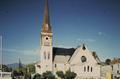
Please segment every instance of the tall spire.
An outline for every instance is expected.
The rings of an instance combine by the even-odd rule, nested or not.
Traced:
[[[45,0],[45,4],[44,15],[42,28],[42,32],[52,33],[50,32],[52,32],[51,29],[50,22],[49,13],[48,0]]]

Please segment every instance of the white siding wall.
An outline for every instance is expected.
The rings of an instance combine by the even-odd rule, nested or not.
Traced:
[[[115,78],[115,76],[118,77],[120,77],[120,64],[114,64],[113,67],[113,78]]]
[[[92,54],[86,47],[86,50],[82,50],[81,46],[80,48],[76,49],[76,50],[71,60],[70,59],[70,64],[71,70],[75,72],[76,74],[77,72],[77,77],[81,79],[88,78],[100,78],[100,65],[97,64],[97,62],[92,55]],[[82,56],[85,56],[87,60],[85,61],[87,62],[82,62],[81,59]],[[87,70],[84,70],[84,66],[86,69]],[[92,70],[91,72],[91,68],[92,66]],[[89,65],[89,69],[88,67]]]

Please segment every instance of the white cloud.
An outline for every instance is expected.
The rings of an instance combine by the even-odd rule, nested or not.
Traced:
[[[107,35],[103,32],[98,32],[98,35],[100,36],[104,36]]]
[[[77,39],[77,41],[86,42],[95,42],[97,40],[93,39],[87,38],[89,39]]]
[[[65,48],[72,48],[74,46],[63,45],[65,44],[61,45],[56,45],[53,47]]]
[[[24,55],[38,55],[40,50],[39,49],[27,50],[23,50],[15,49],[3,48],[2,51],[12,52],[17,53],[22,53]]]

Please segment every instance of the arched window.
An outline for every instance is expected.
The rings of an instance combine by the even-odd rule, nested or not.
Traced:
[[[50,59],[50,52],[48,52],[48,59]]]
[[[91,66],[91,71],[92,73],[93,69]]]
[[[84,67],[84,72],[86,72],[86,67]]]
[[[36,66],[39,68],[41,68],[41,66],[39,65]]]
[[[89,67],[88,65],[87,70],[89,73]]]
[[[46,52],[44,52],[44,59],[46,59]]]

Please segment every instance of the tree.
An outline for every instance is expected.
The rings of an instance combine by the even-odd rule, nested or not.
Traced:
[[[43,73],[42,76],[44,79],[55,79],[55,77],[51,71],[47,71]]]
[[[111,61],[111,59],[106,59],[105,62],[107,65],[110,65]]]
[[[61,77],[59,78],[64,79],[65,75],[63,72],[64,71],[57,71],[56,73],[58,77]]]
[[[15,70],[12,72],[13,77],[14,76],[23,76],[25,74],[21,71],[19,71],[19,72]]]
[[[2,69],[0,69],[1,70],[4,72],[12,72],[12,68],[10,68],[6,65],[2,65]],[[1,66],[1,65],[0,64],[0,66]]]
[[[16,70],[15,69],[12,73],[13,76],[17,76],[18,74]]]
[[[34,74],[35,72],[35,68],[34,64],[28,64],[26,67],[27,71],[30,73]]]
[[[32,76],[30,75],[35,73],[35,68],[34,64],[29,64],[25,66],[20,66],[14,69],[15,73],[16,74],[12,73],[14,74],[12,75],[16,75],[17,72],[17,76],[19,73],[19,76],[26,76],[24,77],[28,78]]]
[[[37,74],[34,75],[33,79],[41,79],[41,75],[37,73]]]
[[[66,71],[65,75],[65,79],[76,79],[74,78],[78,75],[76,73],[72,72],[69,70],[67,71]]]
[[[25,74],[24,76],[25,78],[23,79],[31,79],[31,74]]]

